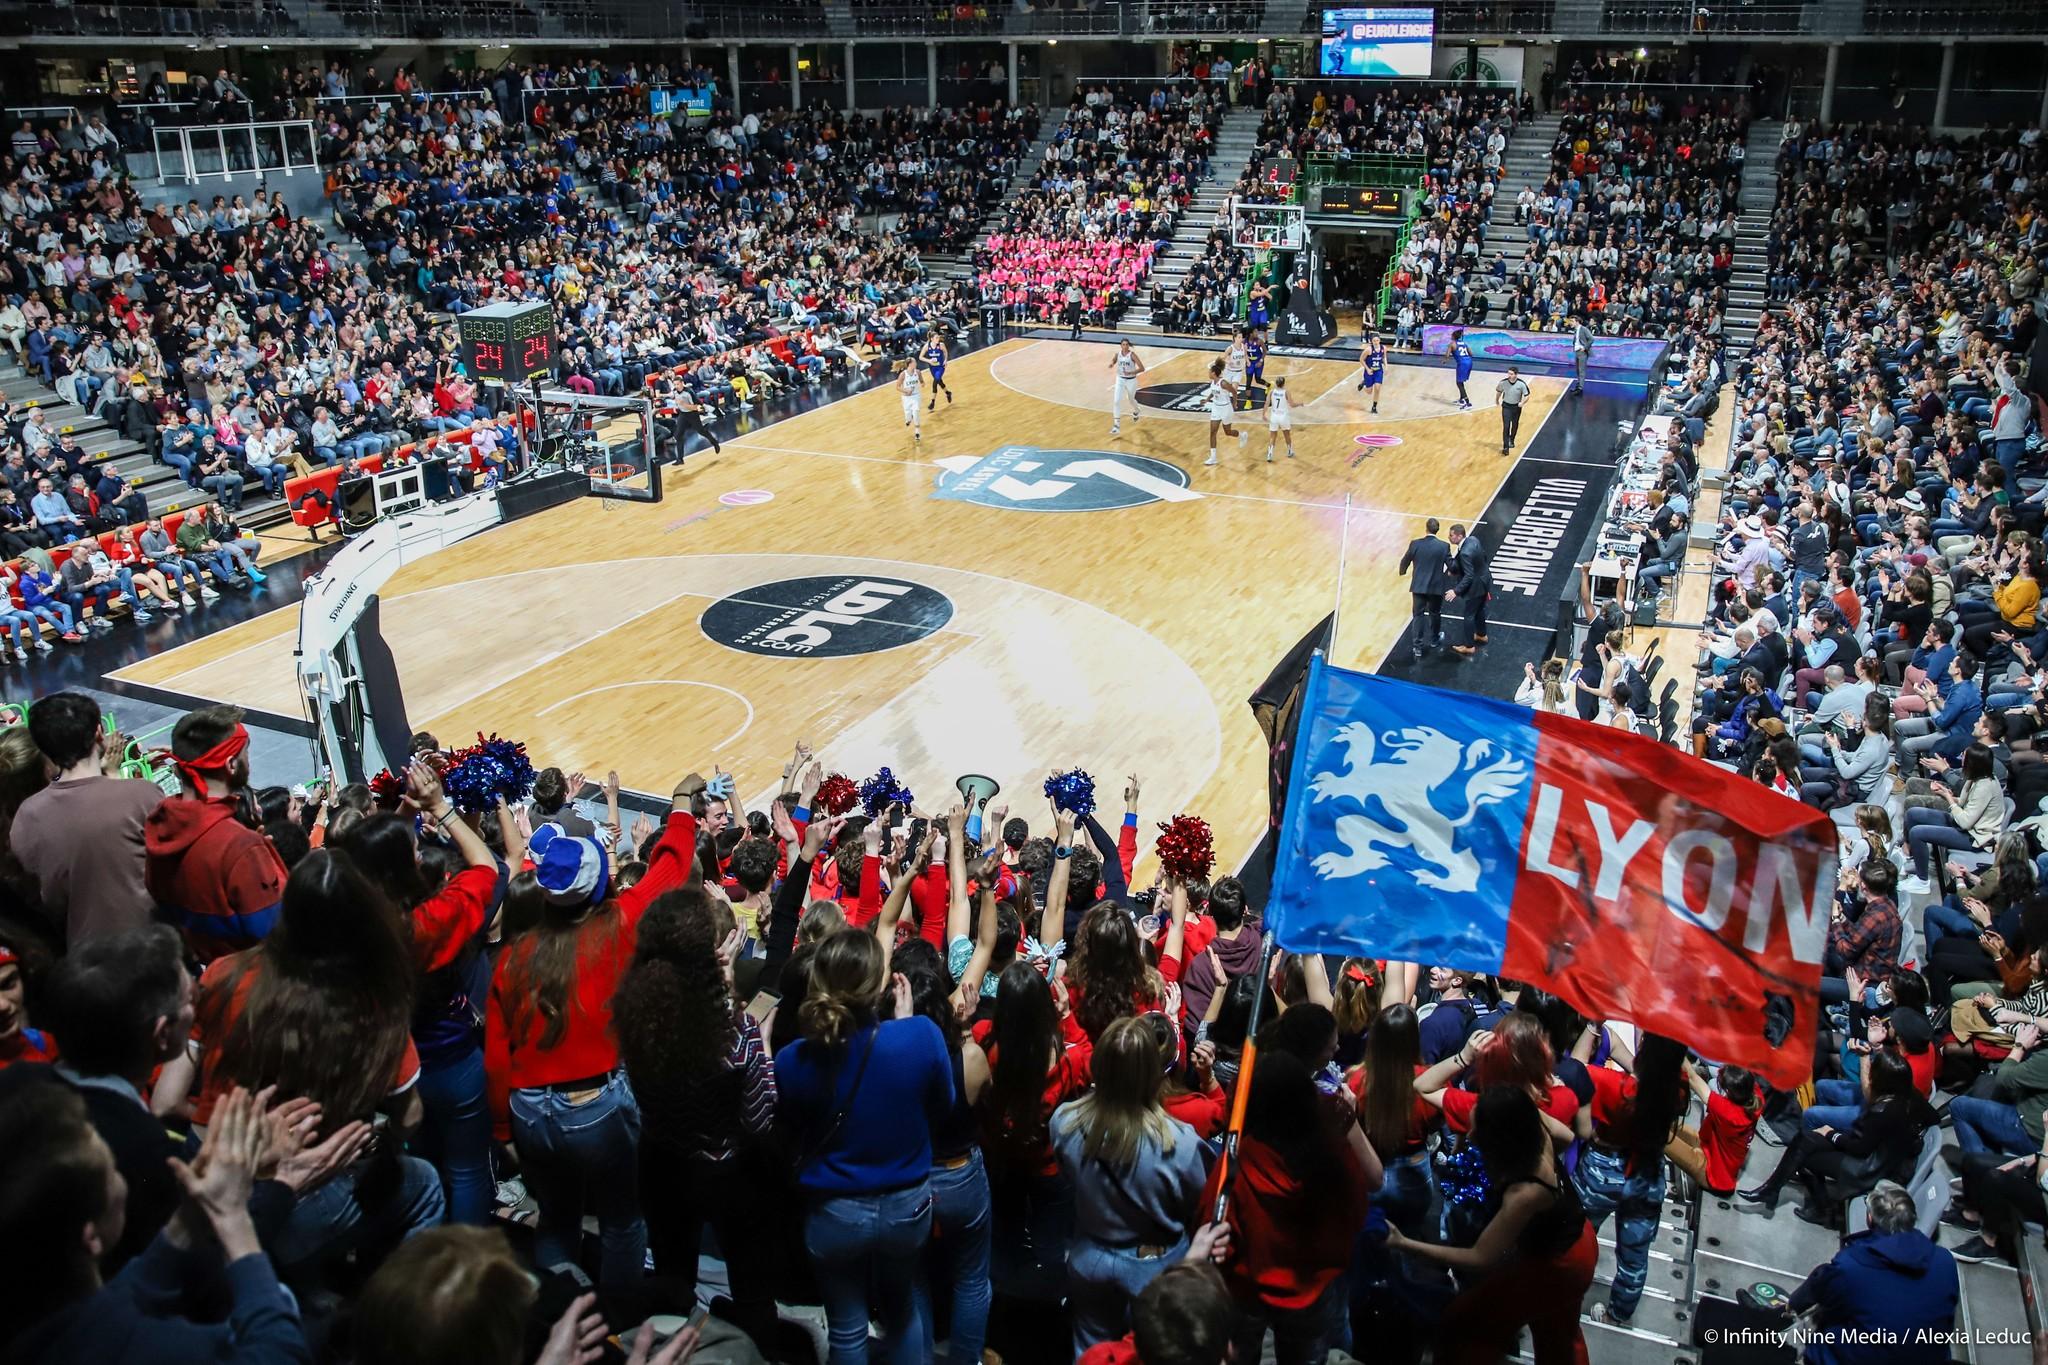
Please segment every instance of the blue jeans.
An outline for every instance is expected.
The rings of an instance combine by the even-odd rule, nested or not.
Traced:
[[[358,1196],[359,1187],[380,1188],[387,1183],[382,1179],[365,1181],[382,1157],[360,1162],[304,1195],[295,1204],[287,1221],[266,1247],[283,1274],[363,1244],[395,1243],[443,1222],[445,1204],[440,1181],[431,1166],[415,1157],[397,1156],[397,1180],[379,1200],[366,1204]]]
[[[928,1180],[885,1193],[831,1197],[814,1204],[806,1215],[804,1236],[830,1325],[828,1365],[866,1365],[870,1306],[881,1332],[880,1359],[892,1365],[917,1365],[922,1358],[913,1293],[920,1254],[930,1234],[934,1196]]]
[[[495,1190],[491,1162],[491,1121],[486,1100],[485,1068],[480,1047],[459,1058],[423,1065],[418,1086],[426,1114],[414,1145],[437,1168],[443,1182],[450,1223],[488,1225]]]
[[[1422,1239],[1431,1238],[1435,1232],[1435,1223],[1427,1217],[1436,1197],[1428,1153],[1412,1159],[1391,1158],[1386,1161],[1384,1184],[1372,1201],[1392,1224],[1409,1236]]]
[[[1965,912],[1941,901],[1929,903],[1923,913],[1923,928],[1926,952],[1930,953],[1937,942],[1951,936],[1975,939],[1982,931],[1981,927]]]
[[[1609,1304],[1614,1317],[1631,1318],[1640,1300],[1647,1277],[1648,1253],[1657,1229],[1660,1206],[1665,1192],[1666,1179],[1662,1158],[1650,1163],[1648,1169],[1630,1172],[1625,1157],[1589,1144],[1579,1161],[1575,1178],[1587,1216],[1596,1230],[1610,1212],[1616,1214],[1616,1266]]]
[[[1351,1344],[1348,1311],[1348,1288],[1345,1276],[1338,1275],[1314,1303],[1299,1309],[1280,1309],[1261,1302],[1240,1309],[1233,1335],[1237,1361],[1261,1360],[1263,1337],[1269,1327],[1273,1330],[1276,1365],[1322,1365],[1332,1348],[1348,1350]]]
[[[624,1073],[620,1071],[594,1097],[581,1104],[571,1104],[562,1093],[543,1089],[515,1089],[510,1100],[513,1138],[521,1160],[527,1190],[539,1204],[535,1259],[540,1268],[577,1262],[585,1211],[594,1213],[600,1225],[601,1257],[598,1284],[608,1296],[631,1291],[644,1272],[646,1233],[638,1202],[637,1149],[641,1127],[640,1111]]]
[[[980,1360],[992,1301],[990,1270],[993,1218],[990,1195],[982,1153],[978,1147],[970,1151],[966,1164],[957,1168],[935,1167],[930,1176],[937,1229],[932,1244],[938,1258],[949,1266],[952,1291],[949,1358],[965,1362]],[[915,1298],[925,1359],[934,1358],[935,1330],[930,1289],[924,1277],[916,1279]]]
[[[2041,1144],[2027,1133],[2015,1105],[1959,1095],[1950,1102],[1948,1111],[1953,1117],[1957,1141],[1964,1154],[1992,1152],[2020,1156],[2038,1150]]]
[[[154,560],[154,566],[161,571],[172,588],[188,595],[196,595],[201,585],[199,574],[193,564],[182,558],[171,557]]]
[[[1815,1082],[1815,1103],[1802,1111],[1802,1125],[1811,1133],[1824,1125],[1840,1132],[1847,1132],[1864,1110],[1858,1081],[1843,1079],[1822,1079]]]
[[[1129,1330],[1130,1304],[1159,1273],[1179,1261],[1190,1243],[1185,1232],[1171,1245],[1152,1249],[1154,1254],[1142,1256],[1137,1248],[1115,1248],[1078,1235],[1069,1244],[1068,1261],[1074,1352],[1077,1357],[1097,1343],[1119,1339]]]

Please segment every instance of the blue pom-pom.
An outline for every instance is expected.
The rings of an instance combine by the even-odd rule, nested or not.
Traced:
[[[862,805],[869,818],[875,818],[892,803],[899,803],[908,808],[915,802],[911,791],[900,782],[886,765],[872,777],[861,783],[859,790]]]
[[[523,744],[493,735],[486,739],[480,732],[476,746],[453,753],[442,777],[444,791],[455,808],[470,814],[493,809],[501,798],[510,804],[524,801],[534,785],[535,772]]]
[[[1079,819],[1084,819],[1091,815],[1095,807],[1094,783],[1091,775],[1079,768],[1048,777],[1044,785],[1044,792],[1057,810],[1073,813]]]

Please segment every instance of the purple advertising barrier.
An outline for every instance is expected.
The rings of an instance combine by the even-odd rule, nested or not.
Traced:
[[[1572,335],[1568,332],[1551,333],[1489,328],[1465,328],[1463,338],[1477,362],[1501,365],[1510,363],[1560,374],[1573,372]],[[1588,360],[1588,372],[1601,371],[1604,378],[1643,381],[1649,376],[1668,346],[1663,339],[1596,336]],[[1443,357],[1450,354],[1452,326],[1432,323],[1423,328],[1423,354]]]

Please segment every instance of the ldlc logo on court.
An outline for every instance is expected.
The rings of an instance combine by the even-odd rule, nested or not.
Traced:
[[[950,599],[935,589],[898,579],[844,575],[831,575],[776,581],[717,600],[705,611],[698,624],[708,638],[729,648],[752,654],[833,658],[880,652],[919,641],[945,626],[954,612]]]
[[[935,461],[943,469],[933,497],[1002,509],[1054,512],[1117,510],[1159,501],[1190,501],[1202,496],[1189,488],[1187,472],[1166,461],[1114,451],[1048,449],[1011,444],[982,457],[954,456]]]
[[[1136,395],[1137,402],[1144,407],[1169,412],[1194,414],[1207,412],[1209,384],[1205,382],[1169,382],[1148,385],[1139,389]],[[1266,403],[1266,392],[1263,387],[1253,386],[1240,391],[1238,411],[1262,409]]]

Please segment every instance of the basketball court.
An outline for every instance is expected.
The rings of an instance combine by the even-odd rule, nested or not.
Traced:
[[[853,396],[755,429],[668,472],[661,504],[578,501],[479,535],[402,570],[383,590],[382,628],[401,670],[410,722],[454,743],[481,729],[523,740],[539,760],[598,772],[615,765],[627,787],[664,793],[683,770],[715,763],[739,775],[749,806],[765,801],[799,737],[857,781],[887,762],[930,808],[949,803],[957,775],[981,770],[1002,782],[998,803],[1036,804],[1048,769],[1085,765],[1108,795],[1137,772],[1147,821],[1187,810],[1211,820],[1224,865],[1236,865],[1266,826],[1266,750],[1244,701],[1281,655],[1336,606],[1335,663],[1408,672],[1408,582],[1394,568],[1427,517],[1478,525],[1490,548],[1561,482],[1575,486],[1568,508],[1548,508],[1560,549],[1497,593],[1491,642],[1476,662],[1434,654],[1410,675],[1498,693],[1546,648],[1576,547],[1604,495],[1617,399],[1563,397],[1564,381],[1535,376],[1516,459],[1501,456],[1491,374],[1474,375],[1475,411],[1459,412],[1448,372],[1396,361],[1373,417],[1350,360],[1271,355],[1266,379],[1285,378],[1294,409],[1296,458],[1264,463],[1264,413],[1240,413],[1249,446],[1223,436],[1220,467],[1206,469],[1206,419],[1198,403],[1215,343],[1143,346],[1142,419],[1109,436],[1112,343],[1021,337],[955,357],[946,376],[959,401],[929,413],[915,442],[886,372]],[[303,714],[293,664],[295,605],[123,668],[117,681],[294,716]]]

